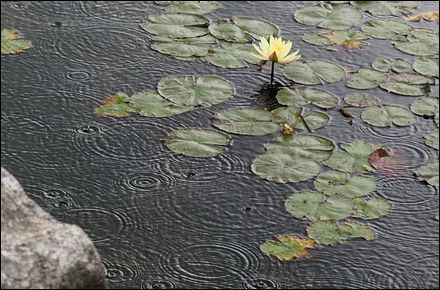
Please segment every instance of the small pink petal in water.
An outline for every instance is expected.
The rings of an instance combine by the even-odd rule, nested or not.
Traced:
[[[386,148],[379,148],[369,155],[369,162],[372,167],[381,172],[393,176],[397,176],[395,171],[396,167],[404,167],[405,162],[403,156],[397,153],[393,153],[390,149]]]

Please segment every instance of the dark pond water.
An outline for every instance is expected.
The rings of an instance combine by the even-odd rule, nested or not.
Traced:
[[[17,28],[33,43],[34,48],[18,56],[1,56],[1,164],[17,176],[34,200],[62,221],[80,225],[92,238],[102,256],[110,288],[247,288],[254,289],[277,288],[433,288],[439,286],[439,225],[435,218],[439,208],[439,191],[415,179],[412,173],[415,168],[438,159],[438,151],[424,145],[423,135],[436,128],[432,120],[419,119],[415,125],[404,128],[378,129],[368,126],[356,118],[352,126],[336,110],[328,111],[332,118],[331,124],[317,133],[339,141],[364,140],[389,146],[406,159],[403,165],[396,169],[397,175],[373,174],[379,185],[378,194],[393,202],[394,208],[389,215],[371,223],[379,235],[376,241],[352,240],[347,245],[326,247],[311,251],[311,258],[294,262],[280,262],[260,252],[258,245],[278,234],[296,233],[305,234],[306,223],[294,219],[284,209],[284,201],[292,193],[312,188],[311,182],[284,185],[267,182],[250,173],[250,164],[257,155],[263,152],[262,144],[274,137],[269,135],[262,137],[233,136],[233,144],[226,153],[216,158],[198,159],[180,156],[167,150],[160,141],[170,131],[185,127],[210,127],[212,114],[226,108],[265,104],[258,96],[262,84],[268,81],[268,72],[258,72],[256,68],[228,70],[197,62],[181,62],[148,49],[147,35],[137,27],[144,16],[160,11],[152,2],[9,2],[1,1],[1,26]],[[155,87],[159,79],[170,74],[217,74],[233,82],[238,92],[230,102],[166,119],[152,119],[136,116],[120,119],[98,117],[92,111],[105,96],[117,91],[134,92]],[[377,56],[401,57],[412,61],[414,57],[398,52],[388,41],[370,40],[369,45],[357,53],[329,51],[301,42],[302,35],[314,29],[294,22],[291,14],[296,10],[312,3],[304,1],[272,2],[231,1],[211,15],[210,19],[241,15],[259,16],[280,26],[283,37],[294,40],[304,56],[323,58],[347,67],[369,66]],[[416,98],[396,96],[378,89],[370,91],[381,98],[383,103],[409,106]],[[323,87],[341,97],[356,91],[339,82]],[[438,9],[438,2],[423,2],[419,11]],[[438,23],[413,24],[438,30]],[[291,84],[278,74],[277,79],[284,85]]]

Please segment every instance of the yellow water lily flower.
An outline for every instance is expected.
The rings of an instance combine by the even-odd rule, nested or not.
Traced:
[[[254,47],[258,54],[251,54],[255,57],[263,61],[270,61],[274,63],[287,64],[297,60],[301,57],[298,50],[291,54],[289,54],[292,47],[292,41],[285,41],[281,38],[270,36],[269,41],[265,38],[261,36],[259,46],[253,44]]]

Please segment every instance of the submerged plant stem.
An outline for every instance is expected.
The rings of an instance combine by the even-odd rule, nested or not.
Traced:
[[[302,122],[309,133],[313,133],[312,132],[311,128],[310,128],[302,114],[299,115],[299,116]]]
[[[270,84],[271,88],[273,87],[274,73],[275,62],[272,61],[271,64],[272,62],[271,67],[271,79]]]

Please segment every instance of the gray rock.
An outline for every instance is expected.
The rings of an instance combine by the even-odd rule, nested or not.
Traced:
[[[82,288],[97,289],[106,288],[105,271],[98,254],[92,242],[82,229],[74,225],[69,225],[57,221],[28,197],[16,179],[2,167],[1,172],[1,288],[26,288],[39,289],[46,288],[51,289]]]

